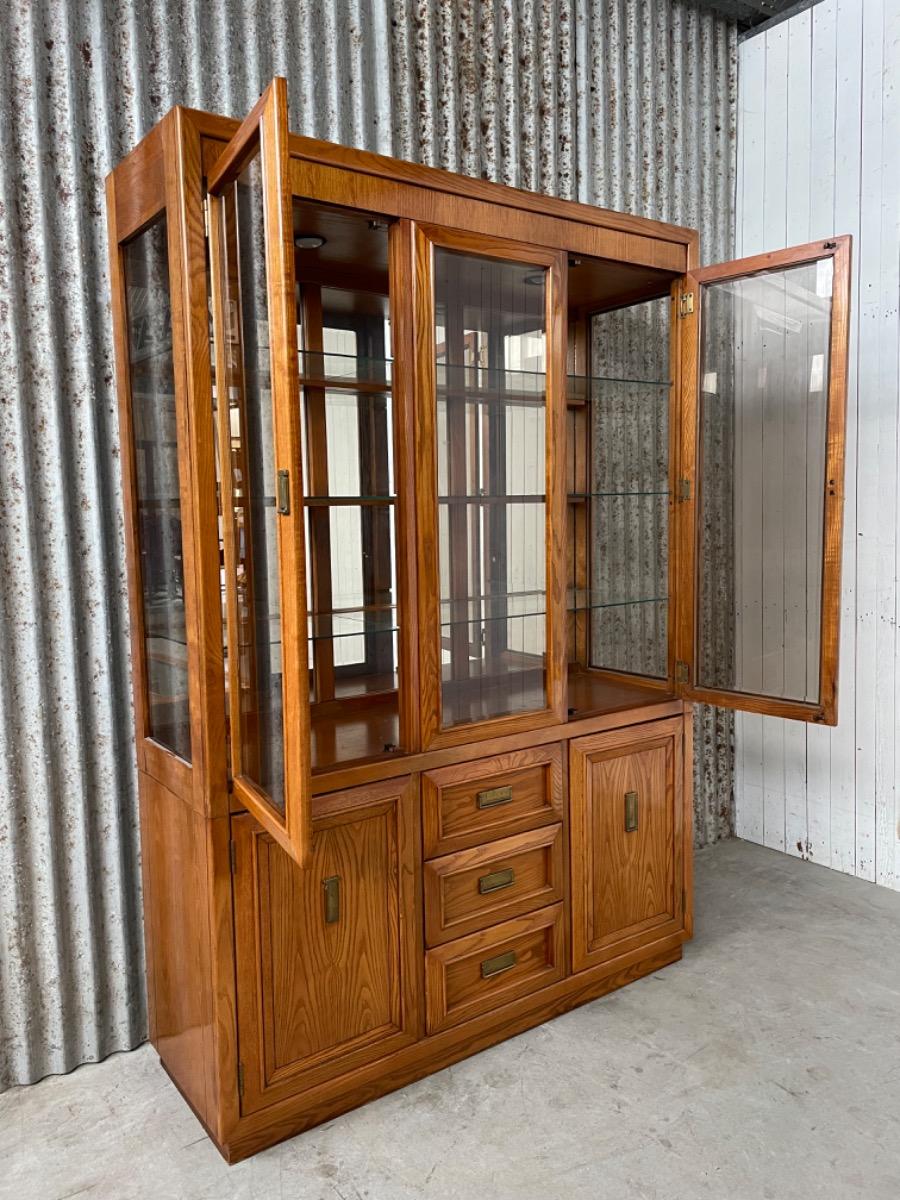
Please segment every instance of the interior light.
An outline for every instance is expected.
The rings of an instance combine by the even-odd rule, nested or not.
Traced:
[[[294,244],[298,249],[309,250],[319,249],[326,244],[326,239],[320,235],[314,234],[297,234],[294,238]]]

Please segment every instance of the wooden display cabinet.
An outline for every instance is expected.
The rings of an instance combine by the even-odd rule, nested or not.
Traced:
[[[692,700],[833,724],[835,720],[850,242],[844,238],[698,270],[694,231],[528,193],[289,134],[285,81],[275,79],[244,123],[175,108],[108,177],[112,301],[119,386],[151,1034],[164,1066],[230,1162],[677,960],[691,931]]]

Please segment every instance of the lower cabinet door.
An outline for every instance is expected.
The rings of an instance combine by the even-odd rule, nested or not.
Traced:
[[[684,725],[680,717],[573,740],[570,744],[570,783],[573,970],[577,971],[603,963],[684,928],[685,886],[685,818],[683,768]]]
[[[407,777],[316,798],[312,863],[301,870],[248,814],[233,819],[238,1028],[238,1051],[243,1089],[240,1109],[246,1114],[351,1070],[413,1042],[418,1036],[420,1005],[416,887],[418,831],[415,783]]]

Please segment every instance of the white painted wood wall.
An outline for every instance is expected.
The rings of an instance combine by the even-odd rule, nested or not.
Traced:
[[[900,326],[900,0],[826,0],[744,43],[740,47],[736,256],[845,233],[854,237],[841,644],[838,726],[831,730],[739,713],[736,726],[736,825],[738,836],[900,890],[900,806],[896,797],[900,770],[900,647],[897,640],[900,459],[898,436]]]

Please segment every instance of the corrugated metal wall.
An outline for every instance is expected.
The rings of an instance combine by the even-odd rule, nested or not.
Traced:
[[[215,5],[159,0],[120,5],[96,0],[7,0],[0,17],[0,475],[0,1085],[30,1081],[136,1044],[145,1036],[134,765],[132,761],[124,571],[102,183],[106,173],[174,102],[243,116],[273,73],[289,77],[293,129],[555,194],[700,226],[705,260],[728,257],[732,237],[736,71],[735,28],[687,3],[658,0],[472,0],[223,0]],[[731,722],[705,711],[698,716],[697,829],[701,844],[731,830]]]

